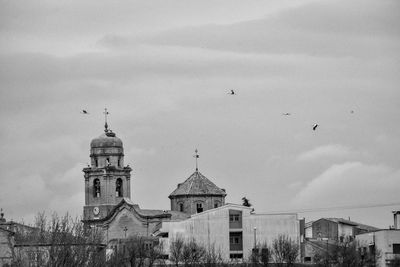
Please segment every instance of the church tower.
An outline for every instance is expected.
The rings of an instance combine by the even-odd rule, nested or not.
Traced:
[[[193,214],[198,213],[225,205],[225,199],[226,195],[225,189],[220,188],[199,172],[198,167],[197,160],[199,156],[196,148],[194,157],[196,158],[196,169],[194,173],[182,183],[179,183],[177,187],[169,196],[171,204],[171,210],[182,212],[192,215]]]
[[[131,198],[130,185],[130,173],[132,169],[128,166],[124,166],[123,142],[117,137],[115,133],[108,129],[107,120],[106,120],[104,133],[91,141],[90,148],[91,165],[83,169],[85,181],[85,204],[83,214],[84,221],[100,220],[106,217],[116,205],[120,203],[123,198]],[[108,113],[106,109],[105,113],[106,117]]]

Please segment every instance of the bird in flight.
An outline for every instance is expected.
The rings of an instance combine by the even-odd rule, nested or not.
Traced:
[[[281,115],[287,116],[291,115],[291,113],[284,113]]]
[[[351,110],[350,113],[353,114],[354,112],[354,110]]]
[[[317,124],[318,123],[314,124],[312,130],[313,128],[314,132],[319,125]]]
[[[231,91],[227,94],[233,95],[237,94],[233,91],[235,90],[229,90]]]
[[[89,114],[86,110],[82,110],[81,113],[84,114]]]

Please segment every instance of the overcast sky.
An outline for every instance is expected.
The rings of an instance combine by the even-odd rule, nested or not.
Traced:
[[[200,150],[199,171],[228,193],[227,202],[240,203],[243,196],[248,197],[258,213],[341,207],[355,207],[397,203],[391,206],[298,213],[308,221],[322,217],[341,217],[380,227],[387,227],[393,223],[392,210],[400,210],[400,4],[399,0],[315,1],[198,0],[104,1],[52,0],[40,1],[0,0],[0,131],[2,159],[0,163],[0,207],[4,209],[7,219],[31,221],[35,213],[42,211],[81,215],[84,203],[84,179],[82,170],[89,161],[90,140],[103,133],[103,108],[109,108],[109,126],[124,142],[125,162],[133,168],[132,201],[147,209],[170,209],[168,195],[195,170],[194,149]],[[89,110],[89,115],[80,114],[81,109]],[[228,95],[229,89],[234,89],[237,95]],[[311,130],[314,123],[320,124],[316,131]]]

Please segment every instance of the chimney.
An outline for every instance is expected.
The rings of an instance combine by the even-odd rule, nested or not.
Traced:
[[[0,223],[5,223],[6,221],[6,219],[4,217],[3,209],[1,209],[0,212]]]
[[[400,210],[396,211],[393,211],[394,219],[394,229],[400,230],[398,229],[400,229]]]

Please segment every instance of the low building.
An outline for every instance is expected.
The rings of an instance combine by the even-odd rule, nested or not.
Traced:
[[[314,262],[314,258],[315,254],[323,255],[333,251],[344,242],[350,241],[354,240],[355,236],[359,234],[380,230],[378,228],[341,218],[322,218],[315,221],[307,222],[305,225],[305,237],[303,258],[303,262]]]
[[[400,229],[387,229],[385,230],[379,230],[371,233],[367,233],[361,234],[356,236],[356,240],[362,255],[368,253],[376,256],[376,266],[382,267],[385,266],[400,266]]]
[[[384,229],[375,231],[371,233],[367,233],[356,235],[356,240],[362,256],[368,253],[374,255],[375,265],[380,267],[387,266],[400,266],[400,211],[393,211],[394,219],[394,225],[389,229]]]
[[[371,226],[348,220],[341,218],[322,218],[315,221],[306,224],[306,238],[318,240],[325,240],[327,239],[333,241],[344,242],[342,241],[348,239],[352,240],[356,235],[369,232],[378,230],[378,228]]]
[[[178,221],[162,222],[162,227],[154,234],[161,237],[167,254],[170,252],[169,248],[173,241],[179,238],[187,240],[194,240],[207,249],[214,249],[219,252],[223,260],[236,259],[248,259],[254,248],[259,248],[265,244],[271,246],[272,242],[280,235],[285,235],[300,246],[300,232],[299,221],[296,214],[258,214],[254,213],[252,208],[234,204],[226,204],[226,205],[199,213],[191,215],[189,219]]]
[[[15,233],[11,231],[0,227],[0,266],[5,266],[3,265],[9,264],[10,265],[13,259],[14,236]]]

